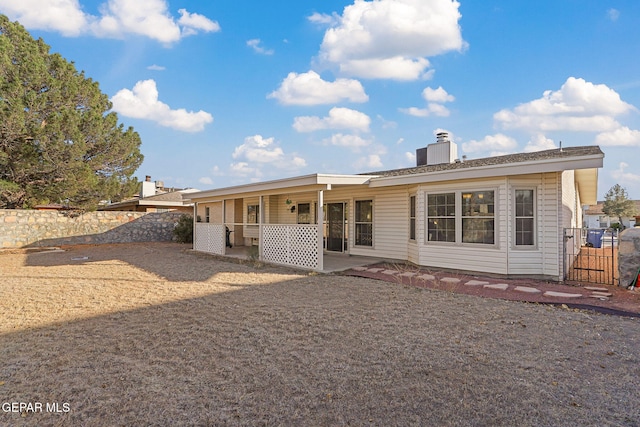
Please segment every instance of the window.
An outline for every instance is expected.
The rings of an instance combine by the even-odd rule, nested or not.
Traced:
[[[258,224],[259,222],[259,205],[248,205],[247,210],[247,223],[250,224]]]
[[[494,244],[495,240],[494,191],[478,191],[474,192],[461,192],[462,218],[462,243],[470,243]]]
[[[416,195],[410,196],[409,217],[409,240],[416,240]]]
[[[515,190],[515,242],[516,246],[531,246],[535,244],[534,235],[534,190]]]
[[[208,223],[210,222],[210,207],[205,207],[205,222]]]
[[[373,209],[372,211],[373,204],[372,200],[355,201],[355,245],[364,246],[373,246],[372,236],[373,224]]]
[[[313,216],[311,212],[311,203],[298,203],[297,208],[297,224],[312,224],[312,220]]]
[[[456,221],[455,216],[455,193],[444,193],[442,194],[429,194],[427,197],[427,228],[428,234],[427,241],[455,242]]]

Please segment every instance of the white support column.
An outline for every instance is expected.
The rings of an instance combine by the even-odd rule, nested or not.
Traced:
[[[192,249],[196,250],[195,249],[196,247],[197,231],[196,233],[197,228],[196,223],[197,225],[197,211],[198,203],[194,201],[193,216],[193,238]]]
[[[323,260],[324,255],[323,244],[323,231],[324,215],[323,210],[324,200],[324,193],[323,189],[318,191],[317,214],[317,231],[318,237],[317,241],[318,259],[318,271],[323,271],[324,267]]]
[[[226,217],[226,199],[222,199],[222,216],[223,232],[224,236],[223,253],[226,255],[227,246],[226,245]]]
[[[259,198],[259,209],[258,216],[259,238],[258,242],[259,252],[259,260],[262,261],[264,260],[263,251],[263,229],[264,207],[264,202],[262,194]]]

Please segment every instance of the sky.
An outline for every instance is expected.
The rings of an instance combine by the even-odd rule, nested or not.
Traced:
[[[625,187],[631,199],[640,199],[640,2],[636,0],[370,0],[281,0],[274,2],[243,0],[0,0],[0,12],[19,22],[36,38],[40,38],[100,85],[101,91],[109,96],[121,124],[132,127],[141,135],[144,162],[135,174],[142,181],[146,174],[170,187],[208,189],[317,173],[350,174],[415,166],[415,150],[436,141],[436,132],[446,131],[468,159],[570,146],[599,145],[606,155],[599,176],[599,200],[615,183]]]

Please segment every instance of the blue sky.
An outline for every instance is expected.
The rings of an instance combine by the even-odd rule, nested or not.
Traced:
[[[354,173],[414,166],[416,149],[434,141],[436,131],[447,130],[458,145],[459,155],[475,158],[563,146],[600,145],[605,153],[604,167],[599,174],[599,199],[616,183],[623,185],[633,199],[640,199],[640,3],[636,0],[480,0],[330,0],[316,1],[282,0],[277,2],[226,0],[203,2],[167,0],[0,0],[0,12],[16,20],[96,81],[111,100],[121,122],[140,133],[145,160],[136,175],[142,180],[146,174],[168,186],[206,189],[314,173]]]

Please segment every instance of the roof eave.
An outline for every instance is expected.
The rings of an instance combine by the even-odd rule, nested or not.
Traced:
[[[308,175],[262,182],[202,191],[185,195],[185,200],[196,201],[204,199],[219,198],[226,196],[230,196],[256,194],[270,192],[286,191],[297,188],[314,189],[320,190],[324,188],[330,188],[334,185],[367,185],[371,179],[375,177],[374,175],[349,175],[327,174],[313,174]]]
[[[568,170],[575,170],[601,168],[603,164],[603,154],[564,158],[557,158],[514,163],[480,166],[463,169],[455,169],[425,172],[416,174],[380,177],[371,179],[369,187],[381,187],[444,181],[519,175],[536,173],[557,172]]]

